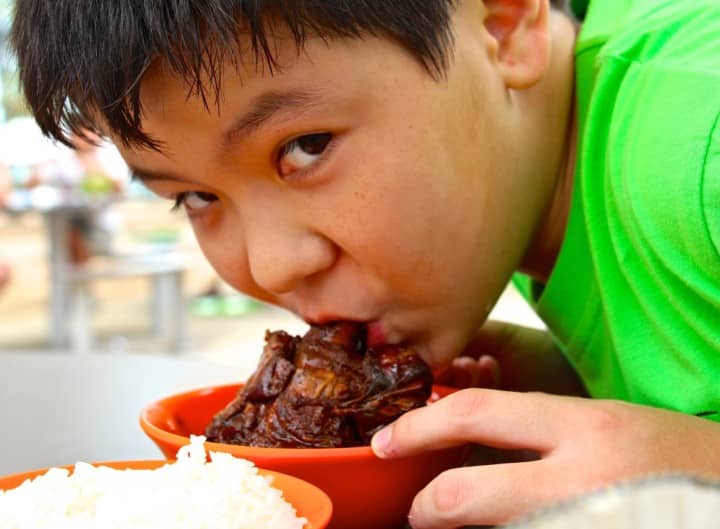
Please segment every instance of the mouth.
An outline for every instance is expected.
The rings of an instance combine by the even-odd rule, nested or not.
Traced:
[[[309,325],[321,325],[336,321],[351,321],[365,324],[367,329],[367,343],[368,347],[380,347],[388,345],[395,345],[389,338],[384,325],[379,319],[371,320],[366,319],[340,316],[335,314],[323,314],[311,317],[308,316],[303,318]]]

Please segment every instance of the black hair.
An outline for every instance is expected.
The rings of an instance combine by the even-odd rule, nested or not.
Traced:
[[[272,71],[278,68],[273,41],[275,30],[281,25],[290,30],[299,52],[308,37],[333,38],[361,38],[367,35],[386,37],[396,42],[412,54],[435,79],[441,77],[448,65],[452,44],[450,17],[459,0],[17,0],[10,39],[18,60],[21,87],[37,122],[44,134],[71,146],[72,135],[86,136],[85,130],[99,133],[97,122],[98,116],[124,144],[138,144],[157,149],[158,143],[141,130],[142,110],[139,90],[143,75],[154,61],[161,59],[187,83],[189,95],[199,95],[209,109],[209,96],[218,104],[223,63],[228,57],[235,66],[243,59],[239,45],[240,36],[248,36],[256,63],[263,63]],[[549,0],[555,8],[566,9],[567,0]]]
[[[142,108],[139,91],[142,77],[153,62],[160,59],[187,82],[188,93],[201,97],[208,108],[219,101],[223,62],[229,59],[234,66],[243,61],[238,39],[248,37],[256,62],[274,70],[278,68],[273,39],[279,26],[290,31],[299,52],[308,37],[333,38],[361,38],[368,35],[386,37],[396,42],[417,58],[433,77],[441,78],[447,68],[452,47],[451,17],[458,0],[17,0],[10,41],[18,59],[21,87],[42,132],[68,145],[71,134],[83,135],[84,130],[99,132],[97,122],[99,117],[123,143],[158,148],[157,142],[142,131]]]

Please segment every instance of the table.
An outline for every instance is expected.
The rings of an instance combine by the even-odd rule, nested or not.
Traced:
[[[97,461],[136,459],[162,459],[162,454],[140,429],[138,419],[141,408],[152,400],[177,392],[213,384],[236,382],[247,378],[251,368],[214,364],[199,358],[158,355],[69,355],[47,352],[0,353],[0,475],[50,466]]]
[[[49,298],[50,345],[55,348],[67,347],[68,335],[66,321],[69,302],[70,278],[71,265],[67,244],[73,218],[79,215],[88,215],[106,206],[109,200],[115,200],[115,197],[99,200],[89,200],[76,193],[52,186],[40,186],[33,189],[15,189],[10,193],[5,209],[8,214],[16,215],[34,212],[43,215],[48,247],[48,260],[50,293]]]
[[[0,353],[0,475],[57,465],[71,464],[77,461],[100,461],[138,459],[162,459],[160,452],[141,430],[138,423],[139,412],[146,403],[169,394],[212,384],[230,383],[246,379],[253,367],[248,363],[244,368],[212,363],[196,358],[161,355],[114,355],[72,356],[49,352],[25,352],[21,353]],[[699,483],[693,477],[672,476],[655,480],[642,480],[636,485],[623,484],[600,493],[594,493],[583,499],[576,498],[518,523],[515,529],[535,529],[544,525],[562,529],[581,526],[594,529],[610,527],[631,529],[646,528],[699,529],[712,526],[720,514],[720,483]],[[626,504],[632,504],[640,493],[648,497],[629,514],[620,509]],[[703,492],[704,513],[699,517],[695,495]],[[691,522],[683,526],[675,523],[683,512],[689,513]],[[658,495],[653,488],[671,486],[669,492]],[[653,522],[643,526],[637,523],[639,514]],[[686,501],[678,506],[671,502],[678,498]],[[617,524],[608,524],[609,515]],[[680,496],[676,487],[684,487]]]
[[[183,296],[183,274],[187,267],[185,257],[177,252],[157,251],[150,253],[125,255],[116,253],[78,265],[72,264],[68,251],[68,238],[74,217],[91,216],[119,199],[115,194],[94,198],[82,194],[68,192],[48,186],[42,186],[33,190],[19,189],[12,192],[5,210],[11,214],[38,213],[43,216],[48,248],[49,292],[49,346],[58,349],[69,349],[74,352],[89,352],[93,345],[91,313],[87,286],[90,282],[101,279],[115,279],[135,276],[148,278],[152,289],[152,306],[151,317],[154,333],[169,344],[169,349],[175,352],[182,351],[186,346],[186,319]]]
[[[50,343],[53,347],[60,348],[67,345],[68,335],[66,323],[66,317],[69,303],[68,298],[70,286],[69,278],[71,266],[68,253],[67,242],[71,227],[72,218],[77,215],[92,212],[93,208],[88,205],[78,203],[39,209],[44,218],[48,242],[49,284],[50,288],[49,305],[50,327]]]

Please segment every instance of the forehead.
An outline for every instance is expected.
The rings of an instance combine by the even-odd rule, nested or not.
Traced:
[[[183,67],[189,71],[182,75],[169,59],[159,58],[153,61],[143,76],[140,85],[140,97],[144,109],[152,110],[162,108],[164,103],[170,104],[185,103],[199,98],[208,111],[219,106],[228,96],[225,85],[228,79],[239,81],[235,89],[241,88],[246,93],[250,92],[252,87],[260,83],[265,84],[271,83],[274,78],[290,70],[295,66],[302,51],[291,37],[281,33],[273,39],[274,55],[272,59],[266,58],[253,50],[249,36],[242,34],[237,38],[237,47],[222,54],[209,51],[207,61],[195,67]]]
[[[292,38],[280,35],[274,41],[276,64],[271,68],[266,61],[257,59],[248,42],[240,43],[244,46],[241,61],[228,56],[214,75],[204,71],[200,85],[193,85],[174,71],[164,60],[155,61],[144,75],[140,87],[140,96],[143,110],[142,125],[145,132],[152,134],[153,130],[171,122],[181,124],[199,119],[221,121],[230,113],[234,113],[266,94],[291,92],[316,95],[318,100],[328,101],[360,97],[371,98],[392,88],[398,77],[410,75],[419,82],[429,80],[426,70],[407,52],[393,43],[381,38],[349,39],[331,39],[309,38],[300,50]]]
[[[139,94],[142,107],[141,124],[142,131],[160,144],[172,143],[174,132],[200,126],[208,132],[211,127],[220,127],[233,114],[241,111],[242,107],[265,92],[277,91],[290,85],[303,86],[301,68],[298,64],[300,54],[294,42],[289,39],[278,38],[276,43],[278,68],[271,69],[265,61],[256,59],[255,54],[247,48],[243,53],[240,61],[229,54],[218,68],[201,70],[199,83],[181,75],[164,60],[156,60],[145,73],[141,81]],[[136,150],[134,145],[125,145],[125,152]]]
[[[358,109],[376,109],[389,104],[395,92],[406,93],[396,87],[401,76],[410,77],[412,86],[428,80],[427,72],[406,52],[392,43],[376,38],[370,39],[337,39],[330,42],[319,39],[309,39],[301,52],[291,39],[279,39],[277,46],[279,68],[271,71],[265,63],[256,61],[250,51],[243,62],[234,62],[228,58],[223,64],[222,75],[216,79],[204,77],[205,99],[165,63],[158,61],[147,71],[140,86],[143,131],[160,143],[160,158],[173,157],[187,148],[217,151],[227,130],[240,118],[274,95],[284,96],[287,101],[277,101],[283,97],[274,97],[274,104],[283,104],[293,111],[283,113],[287,121],[309,114],[331,116],[333,111],[358,114]],[[129,145],[120,149],[131,165],[140,165],[157,158],[148,148]],[[212,83],[219,80],[216,92]]]

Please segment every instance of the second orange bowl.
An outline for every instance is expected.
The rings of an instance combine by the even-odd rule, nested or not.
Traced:
[[[468,447],[458,447],[430,452],[402,459],[384,460],[377,458],[369,447],[331,448],[264,448],[206,442],[206,450],[224,452],[253,461],[258,467],[292,475],[316,485],[327,493],[333,504],[333,516],[329,528],[336,529],[371,528],[376,529],[395,529],[403,525],[415,494],[442,471],[462,464],[468,452]],[[189,435],[202,435],[212,417],[234,399],[242,384],[232,384],[207,387],[170,396],[149,404],[141,412],[140,423],[143,430],[153,440],[168,459],[174,459],[179,447],[189,444]],[[434,399],[443,397],[455,390],[441,386],[433,386]]]
[[[319,488],[296,477],[263,469],[258,469],[259,473],[273,478],[272,486],[281,490],[286,501],[293,505],[299,516],[306,518],[305,529],[325,529],[328,525],[332,511],[332,505],[328,496]],[[136,461],[121,461],[93,463],[97,466],[101,465],[116,469],[153,470],[167,464],[167,460],[138,460]],[[29,479],[33,479],[45,473],[49,469],[39,469],[31,471],[4,476],[0,476],[0,491],[10,490],[19,486]],[[70,465],[65,467],[71,471],[75,468]]]

